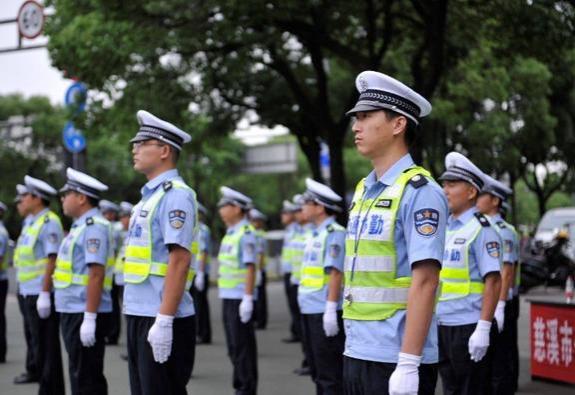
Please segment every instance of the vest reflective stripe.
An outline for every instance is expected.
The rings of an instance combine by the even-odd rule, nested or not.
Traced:
[[[292,254],[291,258],[292,270],[292,276],[299,282],[301,281],[302,269],[302,263],[304,255],[304,251],[306,244],[306,240],[312,237],[311,231],[303,230],[303,228],[301,232],[296,232],[292,240]]]
[[[73,273],[73,255],[77,240],[85,230],[87,226],[94,226],[92,225],[83,224],[75,228],[71,229],[68,237],[72,236],[66,251],[62,251],[62,246],[59,252],[55,270],[53,274],[53,283],[54,287],[59,289],[66,288],[72,285],[87,286],[89,282],[89,274]],[[110,291],[112,287],[114,265],[113,246],[113,236],[111,223],[103,218],[97,217],[91,217],[95,224],[100,224],[106,226],[108,235],[108,250],[105,268],[105,275],[103,285],[103,290]]]
[[[296,236],[296,231],[291,231],[284,240],[284,245],[282,246],[281,259],[281,263],[287,263],[292,264],[294,258],[294,254],[297,254],[293,241]],[[292,271],[293,274],[293,268]]]
[[[246,232],[256,232],[252,225],[244,225],[231,234],[226,234],[222,240],[218,256],[219,267],[218,276],[218,287],[224,289],[233,289],[237,288],[243,290],[246,282],[246,276],[248,272],[247,268],[240,268],[239,256],[239,252],[241,240]]]
[[[347,319],[360,320],[384,320],[392,316],[399,310],[406,309],[409,288],[411,284],[411,277],[397,277],[397,258],[394,235],[396,219],[405,187],[414,176],[430,177],[429,172],[420,167],[413,167],[401,174],[392,185],[388,186],[377,197],[364,199],[365,189],[365,179],[361,180],[356,187],[350,210],[346,241],[344,304],[343,317]]]
[[[115,259],[114,272],[116,274],[123,274],[124,266],[125,252],[126,248],[125,246],[125,242],[124,242],[121,247],[118,253],[116,260]]]
[[[302,263],[301,274],[301,278],[298,292],[303,294],[320,291],[329,283],[329,275],[325,273],[324,264],[324,260],[326,248],[326,242],[330,233],[334,231],[346,231],[342,226],[334,222],[323,229],[315,236],[308,237],[306,241]]]
[[[0,235],[4,237],[6,241],[6,245],[4,255],[3,254],[2,259],[0,262],[0,271],[3,271],[8,269],[9,258],[10,252],[9,241],[9,237],[8,233],[0,221]]]
[[[152,235],[152,223],[156,210],[167,191],[161,185],[146,202],[141,202],[134,208],[130,223],[125,250],[124,265],[124,282],[135,284],[141,283],[147,279],[150,275],[165,277],[167,272],[168,262],[156,262],[152,261],[153,250]],[[194,202],[196,202],[195,192],[188,186],[184,183],[178,180],[171,180],[172,188],[181,189],[185,189],[193,193]],[[187,277],[186,289],[189,289],[195,273],[190,261]],[[197,255],[198,249],[198,244],[194,237],[189,247],[189,250],[193,256]],[[141,234],[136,235],[136,226]],[[193,232],[197,232],[197,224]],[[145,216],[140,215],[145,212]]]
[[[483,282],[475,281],[471,281],[469,269],[469,252],[472,244],[481,231],[482,226],[477,218],[475,217],[461,228],[455,231],[448,231],[446,238],[444,257],[440,274],[441,287],[440,302],[463,298],[471,294],[482,294],[484,287]]]
[[[30,281],[44,274],[48,260],[47,258],[36,259],[34,253],[34,249],[43,226],[48,220],[56,222],[61,229],[62,226],[59,217],[51,211],[49,211],[38,217],[34,222],[23,229],[14,254],[14,262],[17,269],[17,278],[19,282],[25,282]]]

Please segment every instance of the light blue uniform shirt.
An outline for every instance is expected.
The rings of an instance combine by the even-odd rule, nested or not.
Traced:
[[[488,273],[495,272],[499,273],[501,264],[501,240],[499,235],[493,227],[482,227],[480,232],[470,246],[469,257],[469,268],[471,281],[481,282]],[[472,294],[463,298],[439,302],[436,309],[438,320],[440,325],[451,326],[458,326],[478,323],[480,318],[483,296],[478,294]],[[478,211],[476,207],[472,207],[456,218],[451,215],[448,220],[448,231],[455,231],[461,228],[470,221],[478,221],[474,214]],[[492,250],[490,255],[487,246],[488,243],[497,243],[498,251]]]
[[[152,226],[152,261],[157,262],[164,262],[168,263],[169,259],[168,245],[174,244],[186,249],[189,249],[196,232],[196,203],[193,195],[189,190],[178,188],[171,188],[163,197],[153,215]],[[125,283],[124,294],[124,313],[128,315],[154,317],[158,314],[162,300],[164,285],[164,277],[151,275],[145,280],[139,284]],[[162,188],[163,182],[176,180],[183,182],[176,169],[171,169],[159,175],[152,180],[148,181],[141,190],[142,200],[134,209],[130,223],[129,238],[133,228],[134,218],[140,214],[142,203],[150,198],[157,188]],[[177,317],[187,317],[195,314],[193,300],[188,291],[184,293],[175,315]],[[183,223],[171,225],[169,216],[172,211],[184,212],[185,216]]]
[[[4,260],[9,252],[9,235],[2,221],[0,219],[0,264]],[[0,269],[0,280],[4,280],[8,279],[8,276],[6,270]]]
[[[302,225],[298,224],[297,223],[297,227],[295,230],[296,235],[302,234],[306,235],[306,238],[312,236],[315,229],[315,225],[313,223],[309,222]],[[292,273],[290,280],[291,284],[299,285],[300,283],[300,278],[298,278]],[[305,240],[301,242],[305,244]],[[302,258],[303,256],[303,250],[302,252]],[[300,267],[301,269],[301,264]]]
[[[323,258],[323,265],[325,273],[329,274],[333,267],[343,273],[345,254],[345,239],[346,235],[345,231],[334,230],[327,233]],[[328,283],[321,290],[310,292],[302,292],[302,287],[298,288],[298,302],[302,314],[319,314],[325,312],[325,306],[328,295]],[[335,223],[335,217],[331,216],[324,220],[313,232],[314,240],[324,230],[330,225]],[[342,309],[342,290],[338,302],[338,310]]]
[[[108,228],[102,224],[95,222],[90,225],[86,225],[84,229],[78,237],[73,247],[72,266],[73,273],[87,275],[89,274],[89,265],[94,264],[105,266],[107,261],[109,252],[112,246],[110,246]],[[55,288],[55,306],[57,312],[64,313],[81,313],[86,311],[87,293],[87,286],[72,284],[65,288]],[[97,208],[92,208],[74,221],[72,225],[72,229],[85,224],[88,218],[103,217]],[[112,311],[111,297],[110,292],[103,289],[100,304],[98,308],[98,313],[106,313]],[[64,256],[69,254],[74,236],[72,230],[62,242],[58,254]]]
[[[197,240],[198,238],[198,246],[200,254],[205,253],[207,254],[207,260],[204,268],[204,272],[210,274],[210,266],[211,244],[211,232],[208,226],[200,221],[199,226]],[[195,268],[196,272],[199,271],[199,265],[200,261],[199,257],[195,261]]]
[[[397,277],[411,276],[411,267],[413,263],[424,260],[433,260],[442,263],[445,238],[445,230],[448,213],[447,201],[439,184],[430,179],[427,184],[415,189],[409,183],[405,189],[396,218],[394,236],[397,258]],[[396,363],[402,345],[406,319],[406,310],[400,310],[386,320],[374,321],[344,320],[346,339],[344,355],[357,359],[388,363]],[[403,171],[415,165],[409,153],[396,162],[378,181],[374,170],[367,176],[365,182],[366,191],[365,198],[375,198],[387,187],[393,184]],[[434,314],[423,349],[422,362],[428,364],[438,362],[437,322]],[[416,213],[427,208],[438,212],[437,230],[426,236],[418,231],[414,219]]]
[[[257,260],[257,240],[253,231],[249,233],[244,233],[240,241],[240,245],[238,251],[238,261],[240,269],[244,269],[251,265],[255,264]],[[219,297],[222,299],[242,299],[245,292],[243,288],[235,288],[231,289],[227,288],[219,288]],[[245,218],[233,226],[227,229],[226,234],[230,235],[239,230],[250,223]],[[256,294],[254,291],[254,301],[256,298]]]
[[[495,228],[498,232],[502,240],[502,262],[513,265],[518,261],[518,242],[516,233],[508,226],[500,215],[498,214],[490,218]],[[514,287],[510,287],[507,300],[511,300],[514,295]]]
[[[285,228],[283,242],[283,249],[290,243],[294,233],[296,232],[299,226],[296,222],[293,222],[288,225]],[[281,274],[291,273],[292,269],[291,262],[282,260],[281,265]]]
[[[63,236],[63,231],[59,224],[51,220],[43,224],[34,247],[34,255],[36,259],[41,259],[46,258],[52,254],[57,255]],[[38,277],[29,281],[23,282],[19,282],[19,293],[24,296],[31,295],[38,295],[42,290],[43,278],[43,274]],[[28,216],[25,221],[25,227],[30,226],[39,217],[47,213],[50,208],[45,208],[37,214]],[[18,241],[19,245],[27,242],[23,227],[21,235]]]
[[[127,240],[128,231],[123,229],[120,232],[119,244],[118,244],[120,248],[118,250],[116,256],[116,260],[117,259],[120,252],[124,245],[124,244]],[[124,277],[122,272],[117,272],[119,273],[114,273],[114,282],[116,285],[123,286],[124,284]],[[114,262],[116,263],[118,261],[117,260]],[[124,251],[125,253],[125,248]]]

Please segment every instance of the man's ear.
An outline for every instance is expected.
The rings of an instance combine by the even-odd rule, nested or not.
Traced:
[[[407,120],[405,116],[397,116],[392,120],[393,124],[393,135],[396,136],[403,132],[404,132],[404,134],[407,129]]]

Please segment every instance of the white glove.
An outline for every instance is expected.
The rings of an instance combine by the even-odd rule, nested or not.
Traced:
[[[325,311],[323,315],[323,328],[325,333],[327,337],[331,337],[338,334],[339,330],[337,319],[337,302],[331,301],[326,301]]]
[[[242,323],[248,323],[252,317],[254,301],[253,303],[253,295],[244,294],[244,295],[241,302],[239,306],[239,311],[240,319]]]
[[[503,331],[504,327],[504,318],[505,318],[504,314],[506,303],[505,301],[498,301],[497,305],[495,310],[494,317],[497,323],[498,331],[500,333]]]
[[[152,348],[154,360],[159,363],[163,363],[167,361],[171,353],[173,338],[173,323],[174,317],[158,313],[154,323],[148,333],[147,339]]]
[[[399,353],[398,363],[395,369],[389,379],[389,395],[418,395],[419,379],[419,375],[418,368],[423,357],[405,353]]]
[[[36,305],[37,310],[38,314],[41,319],[45,319],[49,317],[51,312],[51,305],[50,292],[41,291],[38,297]]]
[[[93,346],[96,342],[96,334],[95,336],[96,328],[96,323],[97,313],[84,312],[84,316],[83,321],[80,327],[80,338],[81,342],[84,347],[89,347]]]
[[[476,329],[470,337],[468,344],[468,350],[472,361],[477,362],[481,361],[485,355],[489,346],[490,342],[490,336],[491,322],[479,320],[477,324]]]
[[[202,291],[204,290],[205,282],[204,272],[200,271],[199,270],[196,274],[194,282],[195,287],[198,291]]]

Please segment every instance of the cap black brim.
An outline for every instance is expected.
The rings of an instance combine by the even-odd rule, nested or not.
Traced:
[[[346,116],[353,116],[355,113],[360,112],[368,112],[382,110],[386,108],[382,106],[371,105],[367,104],[356,104],[356,106],[347,112],[346,111]]]

